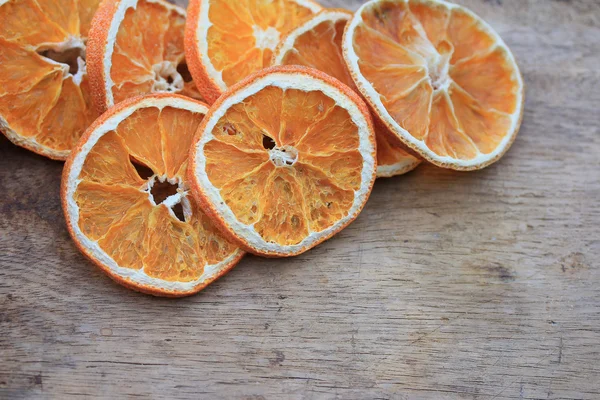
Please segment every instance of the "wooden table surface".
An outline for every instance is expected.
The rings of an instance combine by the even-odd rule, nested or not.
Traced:
[[[49,161],[0,140],[0,399],[107,397],[246,399],[600,399],[600,4],[599,0],[459,0],[492,23],[516,54],[528,87],[524,123],[514,147],[502,161],[479,173],[458,173],[425,166],[406,176],[378,182],[362,216],[339,236],[301,257],[282,260],[266,260],[249,256],[227,276],[195,297],[179,300],[158,299],[132,292],[115,284],[79,254],[66,231],[59,202],[61,163]],[[340,0],[336,3],[355,9],[361,2]]]

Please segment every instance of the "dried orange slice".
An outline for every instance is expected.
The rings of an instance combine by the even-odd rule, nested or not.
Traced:
[[[100,0],[81,0],[77,1],[57,0],[0,0],[0,129],[13,143],[50,158],[64,160],[88,126],[98,116],[91,102],[85,60],[86,43],[91,20]]]
[[[272,65],[300,65],[315,68],[336,78],[353,89],[357,90],[343,58],[341,45],[344,29],[353,14],[345,10],[337,9],[328,9],[322,11],[289,33],[281,41],[273,55]],[[406,151],[398,139],[382,131],[388,128],[376,126],[378,161],[377,177],[389,177],[404,174],[414,169],[420,164],[420,160]]]
[[[184,51],[184,35],[186,16],[185,10],[162,0],[106,0],[100,6],[92,22],[88,52],[88,69],[95,102],[99,110],[103,111],[117,103],[131,97],[151,93],[177,93],[198,99],[202,99],[187,69]]]
[[[213,102],[229,87],[252,73],[270,65],[273,51],[279,42],[281,36],[297,26],[305,20],[322,9],[318,4],[310,0],[191,0],[188,9],[189,17],[186,26],[186,52],[190,70],[202,94],[209,102]]]
[[[66,163],[61,190],[68,229],[80,250],[112,278],[122,284],[135,290],[161,296],[179,297],[196,293],[232,268],[243,255],[242,251],[223,238],[190,195],[186,176],[188,152],[194,134],[209,108],[204,104],[179,95],[152,94],[125,100],[107,111],[88,130]]]
[[[439,166],[459,170],[477,170],[494,163],[509,149],[518,132],[523,114],[524,87],[521,75],[512,53],[496,32],[478,16],[463,7],[440,0],[372,0],[363,5],[348,24],[343,41],[344,58],[358,87],[377,115],[398,138],[429,161]]]
[[[376,146],[371,117],[367,106],[351,89],[320,71],[298,66],[266,68],[235,85],[213,105],[200,127],[192,145],[189,175],[193,192],[205,211],[227,236],[249,251],[263,256],[293,256],[304,252],[333,236],[356,218],[369,197],[376,174]]]

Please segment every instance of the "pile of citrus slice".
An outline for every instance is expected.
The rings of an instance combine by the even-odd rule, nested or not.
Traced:
[[[346,23],[352,18],[352,13],[345,10],[333,9],[323,11],[307,21],[284,37],[276,49],[272,61],[272,65],[301,65],[318,69],[336,78],[354,90],[357,89],[343,58],[341,44]],[[401,142],[385,132],[385,128],[381,127],[377,129],[377,137],[378,177],[389,177],[406,173],[417,167],[421,163],[420,159],[408,153],[401,144]]]
[[[0,129],[13,143],[53,159],[66,160],[61,193],[68,230],[79,249],[113,279],[131,289],[159,296],[178,297],[196,293],[233,268],[247,251],[263,257],[287,257],[302,254],[338,233],[356,219],[367,202],[376,178],[403,175],[425,161],[440,167],[464,171],[485,168],[500,159],[514,142],[523,115],[524,85],[514,57],[499,35],[485,22],[465,8],[443,0],[369,0],[356,12],[325,8],[311,0],[191,0],[187,11],[164,0],[0,0]]]

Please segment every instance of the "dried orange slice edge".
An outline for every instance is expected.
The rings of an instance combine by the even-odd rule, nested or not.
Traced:
[[[268,2],[253,0],[242,2],[235,0],[191,0],[188,9],[188,20],[186,24],[186,54],[190,71],[203,96],[210,102],[214,102],[228,87],[254,72],[269,66],[273,51],[279,42],[281,35],[292,29],[308,17],[322,10],[322,6],[311,0],[280,0],[276,2]]]
[[[233,268],[245,253],[225,240],[192,198],[186,178],[188,147],[180,144],[191,141],[197,126],[208,109],[208,105],[177,95],[153,94],[123,101],[109,110],[93,123],[67,161],[63,174],[61,196],[68,229],[75,243],[81,251],[115,281],[137,291],[163,297],[181,297],[196,293]],[[152,175],[143,176],[132,165],[140,159],[153,164]],[[161,192],[153,193],[153,186],[169,183],[177,190],[166,194],[159,200]],[[185,220],[177,217],[173,208],[180,202]],[[160,143],[153,142],[158,136]]]
[[[191,150],[189,174],[193,192],[205,211],[226,235],[246,250],[262,256],[285,257],[301,254],[333,236],[356,219],[369,197],[376,175],[376,146],[371,116],[365,103],[350,89],[333,78],[317,70],[298,66],[270,67],[252,75],[232,87],[211,108],[199,129]],[[233,161],[224,167],[219,165],[226,157]]]
[[[274,53],[271,65],[300,65],[318,69],[341,81],[352,89],[358,91],[344,61],[341,46],[341,42],[344,29],[353,14],[347,10],[339,9],[325,9],[290,32],[281,40]],[[377,178],[387,178],[405,174],[413,170],[421,164],[421,160],[408,152],[398,139],[389,135],[384,124],[376,123],[375,128],[377,140],[378,163]]]
[[[184,35],[186,11],[182,8],[162,0],[115,0],[102,3],[93,19],[88,48],[88,68],[96,107],[102,111],[127,98],[150,93],[176,93],[203,100],[186,68],[184,49]]]
[[[475,170],[483,168],[499,160],[508,150],[516,138],[522,121],[524,104],[524,86],[522,77],[512,52],[498,34],[486,22],[466,8],[443,0],[371,0],[360,7],[348,25],[343,40],[343,48],[345,60],[360,91],[380,119],[405,145],[430,162],[441,167],[459,170]],[[419,75],[418,69],[425,69],[424,78],[416,78],[401,92],[387,102],[402,100],[404,109],[397,111],[395,119],[384,103],[381,95],[361,71],[360,62],[369,63],[374,60],[361,60],[354,45],[356,33],[360,26],[378,40],[390,57],[399,61],[385,66],[412,73]],[[456,71],[472,61],[495,53],[501,58],[504,83],[508,81],[512,86],[506,94],[512,96],[508,112],[498,110],[481,103],[457,84],[455,80]],[[471,44],[456,42],[453,48],[448,37],[433,37],[429,35],[444,33],[446,36],[450,17],[458,14],[462,20],[456,24],[466,29],[472,29],[484,39]],[[430,17],[428,21],[413,22],[418,18],[413,15],[410,23],[402,24],[408,20],[387,25],[389,16],[375,11],[378,7],[396,15],[401,13],[400,8],[409,9],[411,14],[416,7],[429,9],[418,17]],[[397,32],[381,32],[365,24],[365,16],[370,19],[371,24],[381,22],[382,26],[396,26],[398,31],[407,24],[412,26],[399,41],[414,41],[415,47],[410,48],[397,42],[390,36]],[[480,100],[485,97],[482,93],[494,93],[494,88],[489,87],[490,83],[496,84],[487,76],[487,84],[478,92]],[[462,101],[461,116],[473,120],[461,121],[452,105]],[[462,35],[461,40],[477,40],[477,35]],[[442,61],[438,64],[430,62],[429,55]],[[445,13],[449,15],[445,23],[438,18]],[[490,131],[493,135],[492,144],[486,142]],[[449,70],[444,68],[432,68],[443,64],[449,66]],[[376,68],[384,68],[379,64],[387,62],[379,60]],[[472,76],[468,81],[479,83]],[[432,49],[436,50],[431,55],[427,53]],[[499,91],[507,90],[500,86]],[[393,55],[390,48],[398,54]]]
[[[390,178],[406,174],[416,169],[423,161],[407,151],[405,146],[396,137],[392,137],[387,128],[380,123],[376,121],[375,128],[377,136],[377,151],[378,157],[377,178]]]

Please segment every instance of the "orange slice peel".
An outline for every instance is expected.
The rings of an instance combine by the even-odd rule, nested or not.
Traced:
[[[318,70],[295,66],[284,66],[262,70],[230,88],[212,107],[200,127],[191,149],[189,175],[193,193],[205,211],[226,236],[246,250],[266,257],[283,257],[301,254],[328,239],[347,226],[357,217],[369,197],[376,175],[376,145],[371,116],[365,103],[351,89]]]
[[[126,100],[113,107],[92,124],[66,163],[61,187],[62,203],[69,232],[79,249],[115,281],[134,290],[159,296],[180,297],[196,293],[227,272],[240,260],[244,253],[221,235],[190,195],[186,176],[188,149],[197,128],[208,109],[205,104],[179,95],[154,94]]]

